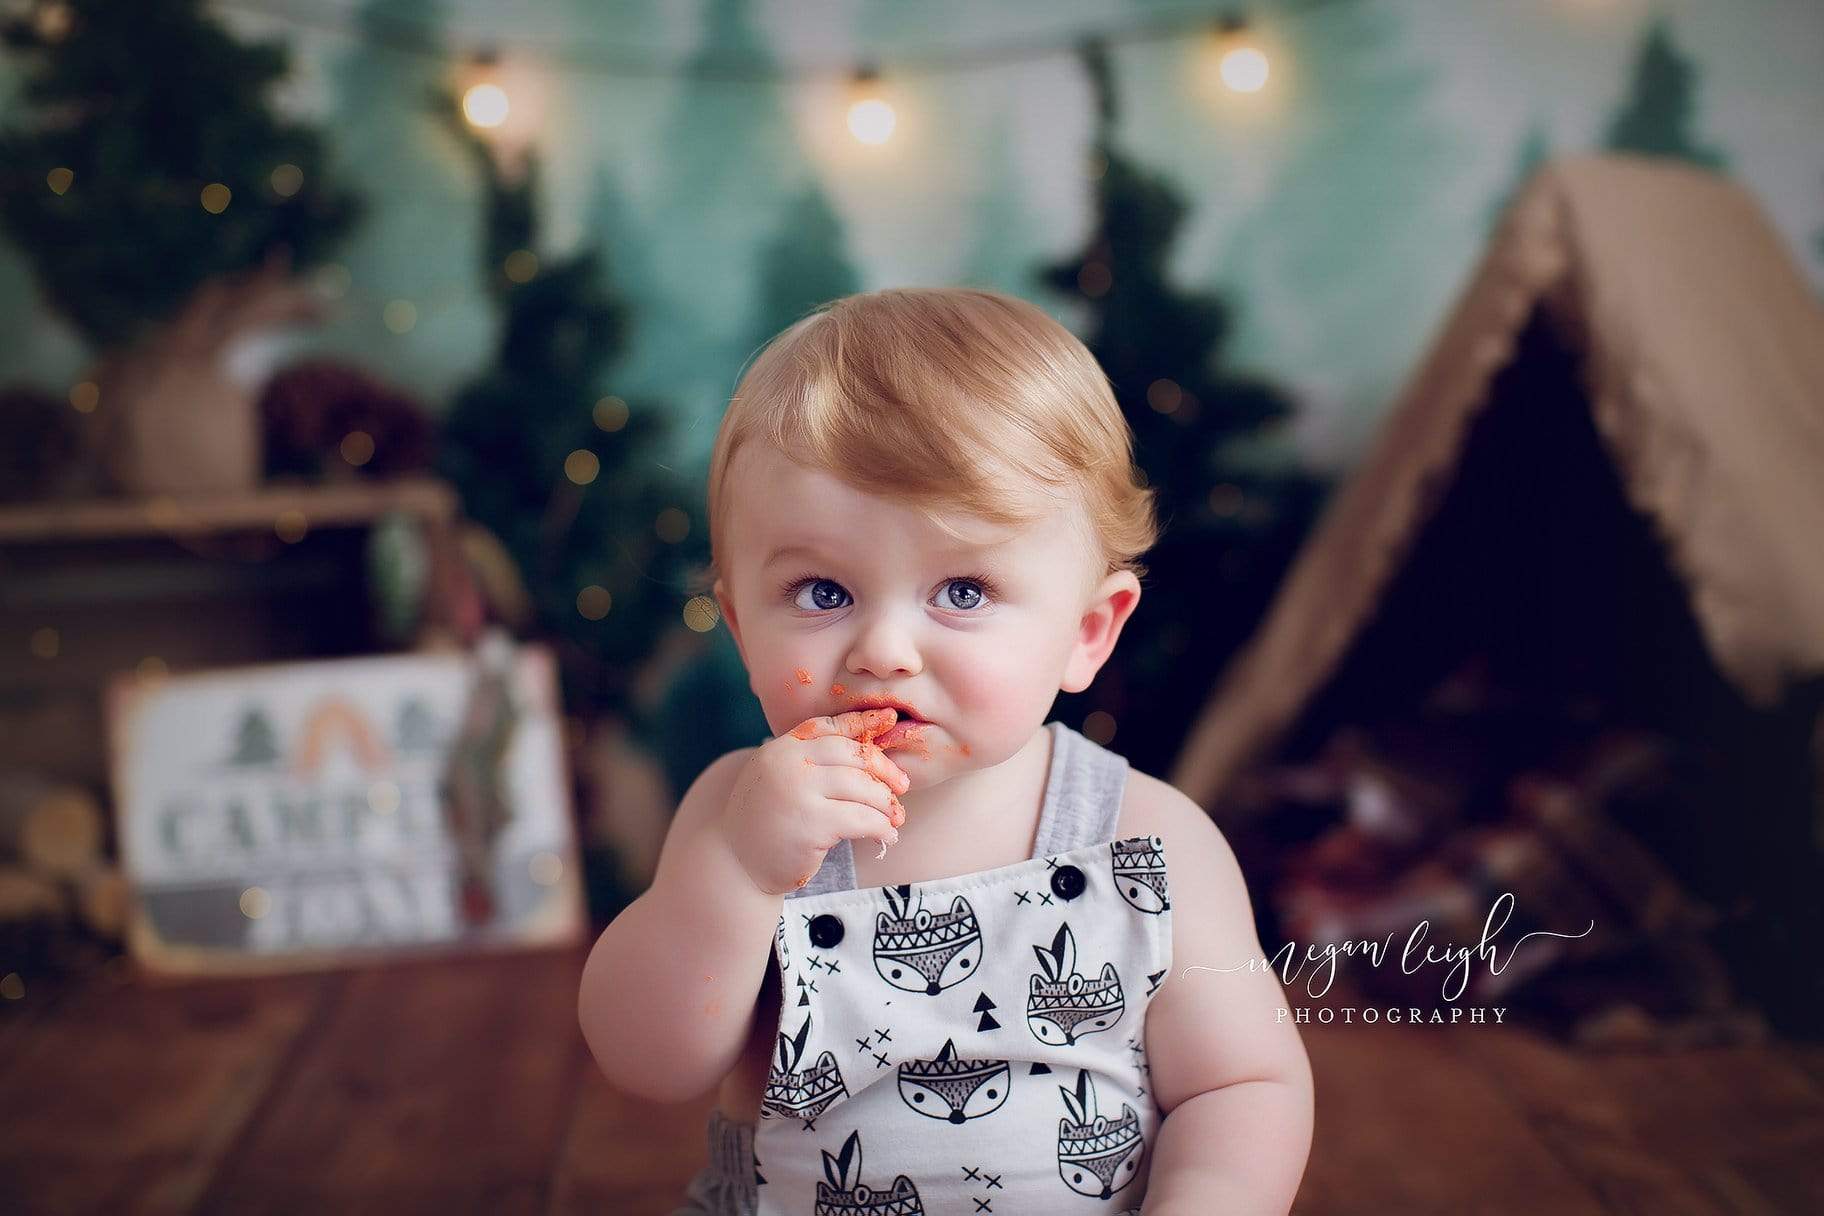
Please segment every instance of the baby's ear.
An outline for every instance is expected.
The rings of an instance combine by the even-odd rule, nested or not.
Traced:
[[[1139,581],[1130,571],[1120,570],[1107,575],[1094,590],[1079,624],[1078,636],[1059,685],[1062,691],[1074,693],[1086,690],[1111,653],[1122,630],[1138,603],[1141,593]]]
[[[712,593],[722,618],[726,624],[730,634],[735,643],[742,662],[746,666],[746,658],[740,635],[738,622],[723,579],[718,576],[712,584]]]

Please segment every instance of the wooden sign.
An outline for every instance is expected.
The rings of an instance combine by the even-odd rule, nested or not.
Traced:
[[[134,892],[127,941],[148,970],[231,974],[340,965],[381,955],[573,943],[586,927],[553,664],[548,651],[495,638],[482,656],[409,655],[275,665],[148,680],[124,677],[110,688],[109,717],[113,787],[122,864]]]

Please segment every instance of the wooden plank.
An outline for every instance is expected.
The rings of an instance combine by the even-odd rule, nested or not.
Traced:
[[[1705,1216],[1737,1209],[1695,1186],[1687,1161],[1641,1135],[1639,1107],[1650,1095],[1615,1087],[1591,1054],[1574,1051],[1533,1033],[1502,1028],[1483,1028],[1457,1036],[1454,1045],[1515,1102],[1536,1135],[1614,1212],[1658,1216]]]
[[[1619,1055],[1591,1060],[1591,1071],[1612,1089],[1632,1095],[1634,1135],[1651,1152],[1677,1162],[1696,1187],[1727,1211],[1745,1213],[1824,1212],[1824,1105],[1810,1076],[1779,1046],[1697,1049],[1661,1055]]]
[[[547,1206],[550,1176],[579,1082],[576,996],[585,950],[567,949],[382,965],[349,973],[343,993],[225,1162],[197,1210],[226,1213],[374,1210],[539,1213]]]
[[[31,1037],[37,1028],[47,1024],[75,996],[96,983],[115,989],[128,980],[132,972],[132,964],[122,956],[116,955],[90,970],[81,972],[17,973],[21,995],[0,998],[0,1094],[8,1093],[8,1072],[32,1054]],[[10,973],[0,962],[0,979]]]
[[[433,521],[452,519],[457,506],[454,488],[433,477],[418,475],[386,479],[368,479],[341,484],[275,483],[246,494],[137,498],[105,498],[0,507],[0,543],[36,543],[61,540],[197,534],[271,529],[285,512],[300,512],[308,528],[365,524],[392,510],[402,511]]]
[[[8,1204],[24,1200],[20,1210],[51,1212],[116,1211],[158,1213],[190,1211],[243,1124],[282,1070],[284,1059],[334,992],[336,977],[321,974],[284,976],[227,985],[200,983],[152,986],[116,969],[62,998],[50,1014],[7,1045],[10,1061],[0,1079],[0,1175],[7,1179]]]
[[[1595,1216],[1605,1209],[1540,1138],[1480,1068],[1456,1054],[1451,1037],[1486,1029],[1373,1025],[1301,1026],[1315,1078],[1315,1135],[1304,1181],[1292,1211],[1300,1216],[1373,1212],[1540,1213]]]
[[[707,1119],[715,1104],[713,1093],[684,1104],[656,1104],[612,1088],[584,1050],[585,1078],[554,1177],[551,1211],[580,1216],[610,1212],[627,1216],[669,1216],[679,1205],[690,1180],[707,1162]]]

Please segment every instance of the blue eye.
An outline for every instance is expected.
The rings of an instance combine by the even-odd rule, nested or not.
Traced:
[[[966,611],[972,610],[980,605],[985,599],[985,590],[979,581],[968,579],[953,579],[946,582],[947,593],[940,591],[940,596],[947,601],[947,606]]]
[[[788,589],[793,599],[794,606],[803,610],[815,612],[832,610],[841,607],[848,598],[846,590],[839,584],[827,579],[807,578],[800,581]],[[805,591],[809,592],[810,603],[803,602]]]

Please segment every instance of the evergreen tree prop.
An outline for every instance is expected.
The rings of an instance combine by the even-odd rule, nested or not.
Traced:
[[[759,319],[746,310],[746,290],[732,296],[727,285],[753,283],[755,253],[768,241],[775,202],[791,198],[810,176],[778,83],[759,79],[729,79],[726,68],[734,64],[755,75],[773,61],[768,42],[754,17],[752,0],[705,0],[701,7],[701,40],[685,67],[675,105],[662,125],[663,157],[655,197],[665,200],[665,222],[650,228],[651,261],[665,270],[647,281],[641,300],[642,324],[624,374],[634,391],[670,391],[673,414],[680,420],[678,461],[705,469],[716,426],[750,350],[747,339]]]
[[[324,140],[307,125],[278,117],[268,98],[289,70],[286,52],[276,44],[244,45],[209,14],[203,0],[46,0],[4,25],[4,40],[24,69],[23,106],[0,127],[0,226],[28,258],[43,298],[97,347],[116,347],[174,313],[204,282],[264,264],[276,253],[303,267],[324,256],[353,225],[358,203],[324,172]]]
[[[438,103],[445,123],[469,153],[481,180],[485,210],[482,277],[501,321],[492,365],[456,394],[445,422],[440,467],[460,491],[467,513],[497,534],[519,563],[532,598],[540,633],[552,639],[560,654],[566,705],[572,712],[633,714],[632,688],[663,636],[676,631],[692,579],[708,561],[703,509],[660,460],[667,434],[662,410],[652,402],[604,396],[604,374],[622,351],[628,308],[610,291],[598,252],[589,248],[560,259],[539,247],[538,161],[530,152],[518,172],[504,170],[489,144],[465,125],[453,97]]]
[[[806,188],[785,210],[782,227],[760,251],[755,310],[758,325],[748,349],[749,356],[769,339],[823,303],[862,290],[860,276],[845,256],[842,225],[823,190],[814,184]]]
[[[1659,16],[1648,28],[1637,56],[1628,94],[1610,123],[1604,142],[1606,150],[1680,159],[1719,171],[1726,167],[1726,158],[1720,151],[1700,145],[1690,131],[1695,116],[1698,72],[1691,60],[1678,51],[1665,18]]]
[[[1281,152],[1265,191],[1230,230],[1216,259],[1220,282],[1238,304],[1227,356],[1243,367],[1270,368],[1308,404],[1309,445],[1326,463],[1343,464],[1396,395],[1401,375],[1428,343],[1436,315],[1420,303],[1429,297],[1443,301],[1437,234],[1456,230],[1465,220],[1453,196],[1471,158],[1465,139],[1446,120],[1450,105],[1437,96],[1437,69],[1420,61],[1395,4],[1337,3],[1279,30],[1292,71],[1284,82],[1290,103],[1272,141]]]
[[[479,366],[472,354],[486,347],[493,325],[492,308],[468,272],[482,239],[467,158],[427,103],[442,93],[460,61],[443,39],[445,0],[364,0],[352,15],[357,34],[328,72],[337,137],[332,164],[339,174],[378,202],[371,217],[351,237],[339,260],[348,268],[347,289],[322,337],[325,346],[387,371],[388,377],[440,400]],[[396,333],[384,323],[386,305],[398,299],[412,305],[416,322],[407,334]]]
[[[1319,486],[1304,474],[1243,461],[1239,448],[1290,414],[1289,400],[1269,384],[1223,373],[1217,365],[1231,329],[1230,307],[1220,298],[1183,290],[1168,282],[1165,266],[1186,206],[1165,182],[1128,159],[1115,145],[1116,95],[1105,49],[1093,41],[1081,50],[1097,99],[1095,223],[1083,252],[1043,271],[1043,282],[1087,311],[1086,344],[1104,368],[1136,439],[1136,459],[1156,492],[1163,538],[1143,560],[1148,568],[1138,613],[1094,686],[1060,710],[1070,719],[1101,709],[1115,718],[1123,753],[1145,772],[1167,769],[1225,660],[1251,629],[1316,509]]]

